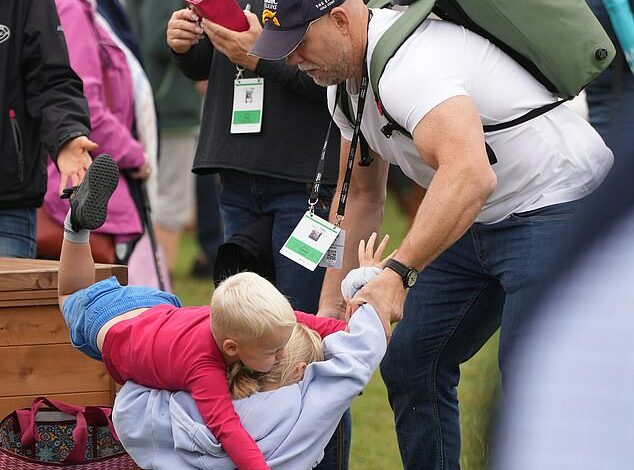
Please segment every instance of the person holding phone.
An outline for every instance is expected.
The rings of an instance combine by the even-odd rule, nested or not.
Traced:
[[[270,237],[274,258],[275,284],[296,309],[316,313],[325,269],[319,268],[312,272],[279,254],[280,249],[307,209],[309,196],[330,118],[326,104],[326,92],[296,66],[282,61],[261,60],[246,53],[262,32],[259,18],[263,13],[263,0],[253,0],[250,11],[243,12],[250,28],[239,33],[199,16],[189,8],[173,12],[165,34],[174,60],[185,75],[194,80],[208,80],[199,141],[193,168],[195,174],[219,173],[221,182],[220,206],[224,227],[225,240],[262,218],[271,216],[273,221]],[[333,127],[326,152],[325,165],[315,214],[327,219],[338,172],[339,132]],[[350,416],[347,411],[342,420],[342,427],[335,432],[318,469],[346,469],[348,460]],[[245,127],[235,126],[234,116],[242,110],[234,105],[234,100],[241,89],[256,86],[252,94],[252,104],[236,98],[244,106],[251,106],[262,119]],[[247,9],[247,0],[238,0],[241,9]]]

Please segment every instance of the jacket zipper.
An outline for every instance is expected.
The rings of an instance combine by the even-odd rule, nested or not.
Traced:
[[[18,178],[21,184],[24,180],[24,159],[22,151],[22,137],[18,122],[17,122],[15,110],[13,109],[9,109],[9,118],[11,125],[12,132],[18,158]]]

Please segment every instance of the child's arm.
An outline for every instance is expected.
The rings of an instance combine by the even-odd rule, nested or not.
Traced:
[[[361,240],[359,244],[358,251],[359,268],[354,269],[349,272],[343,280],[341,285],[342,295],[347,303],[364,286],[371,280],[380,274],[389,259],[394,256],[396,250],[383,259],[383,254],[389,240],[389,235],[385,235],[378,247],[374,251],[374,246],[377,236],[375,231],[369,238],[366,245],[365,240]],[[346,310],[346,318],[348,318],[350,313],[350,305],[348,304]]]
[[[347,301],[362,287],[370,280],[378,275],[385,266],[386,261],[396,253],[396,250],[388,256],[382,259],[384,251],[389,240],[389,235],[385,235],[378,247],[374,251],[374,244],[376,240],[377,234],[373,233],[369,238],[367,244],[361,239],[358,250],[358,256],[360,268],[350,271],[342,283],[342,292],[344,297]],[[296,317],[298,322],[303,324],[314,330],[323,338],[337,331],[345,330],[347,326],[347,322],[331,318],[323,317],[319,317],[301,312],[295,311]]]
[[[216,437],[226,452],[238,469],[269,470],[262,453],[252,438],[243,427],[233,405],[226,377],[226,367],[223,361],[222,365],[213,363],[199,365],[194,368],[194,374],[188,382],[188,390],[196,403],[206,425]]]

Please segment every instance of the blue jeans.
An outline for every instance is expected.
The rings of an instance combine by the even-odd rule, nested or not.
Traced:
[[[281,255],[279,251],[307,209],[310,192],[306,184],[277,178],[250,174],[233,170],[220,170],[221,181],[220,206],[224,227],[225,240],[265,215],[273,215],[272,244],[277,288],[288,298],[295,309],[311,313],[317,312],[325,268],[318,268],[312,272]],[[316,469],[321,470],[344,470],[348,468],[351,428],[351,417],[348,409],[325,450],[325,456]],[[335,187],[323,184],[320,189],[319,200],[314,213],[328,220],[330,206]]]
[[[195,175],[197,230],[197,238],[201,249],[208,259],[212,261],[216,259],[218,248],[223,240],[223,231],[218,199],[220,188],[218,175],[214,174],[206,174],[204,175]]]
[[[396,327],[386,355],[381,365],[381,371],[395,416],[396,429],[401,456],[406,469],[444,470],[459,468],[460,440],[457,388],[460,375],[459,365],[471,358],[500,326],[499,364],[503,375],[513,366],[509,361],[512,351],[522,340],[543,275],[556,260],[557,246],[571,229],[580,201],[574,201],[513,215],[503,221],[492,225],[475,224],[452,246],[420,274],[418,281],[407,296],[403,319]]]
[[[220,174],[222,186],[220,197],[220,207],[223,220],[225,240],[265,215],[273,215],[272,244],[277,288],[288,297],[294,309],[316,314],[325,268],[318,268],[312,272],[280,254],[279,251],[308,208],[309,191],[306,184],[277,178],[249,174],[231,170],[222,170]],[[315,209],[315,214],[327,219],[334,190],[333,186],[322,185],[320,191],[320,200]]]
[[[37,220],[35,208],[22,208],[18,209],[0,209],[0,257],[36,258],[36,240]]]

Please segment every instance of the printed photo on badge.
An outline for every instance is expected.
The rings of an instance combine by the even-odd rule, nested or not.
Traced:
[[[323,232],[324,231],[314,229],[308,234],[309,238],[316,242],[317,241],[318,241],[321,236]]]

